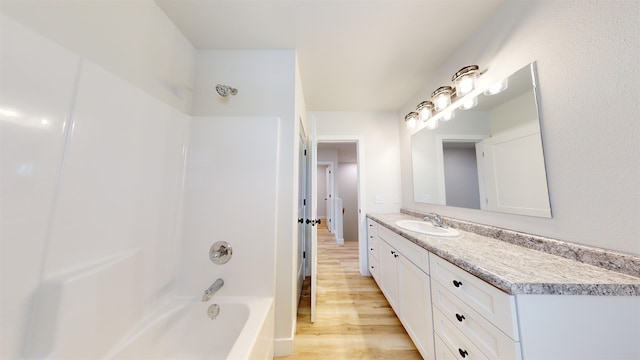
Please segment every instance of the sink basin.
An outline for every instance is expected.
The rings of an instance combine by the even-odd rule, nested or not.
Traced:
[[[449,228],[442,228],[435,226],[429,222],[416,220],[400,220],[395,223],[395,225],[403,229],[420,233],[432,236],[451,237],[458,236],[459,232],[455,229]]]

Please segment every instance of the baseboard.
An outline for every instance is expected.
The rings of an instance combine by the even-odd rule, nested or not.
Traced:
[[[344,243],[344,238],[338,239],[337,237],[336,239],[336,243],[340,245],[343,245]]]
[[[294,337],[288,338],[276,338],[274,341],[275,344],[274,349],[274,354],[277,358],[277,356],[287,356],[293,354],[294,348]]]

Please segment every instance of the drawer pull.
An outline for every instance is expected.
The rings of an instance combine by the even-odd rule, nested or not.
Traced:
[[[397,258],[399,255],[398,254],[394,254],[394,258]]]
[[[468,354],[468,352],[467,351],[460,348],[458,349],[460,354],[464,359]]]
[[[370,248],[370,251],[373,251],[374,249],[375,248]]]
[[[459,322],[461,322],[465,319],[464,315],[461,315],[456,313],[455,316]]]
[[[462,284],[462,282],[457,280],[453,280],[453,285],[457,288],[459,288]]]
[[[374,266],[372,264],[371,269],[374,269]]]

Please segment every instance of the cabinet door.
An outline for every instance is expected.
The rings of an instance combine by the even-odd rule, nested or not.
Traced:
[[[394,311],[398,314],[398,289],[397,264],[397,259],[399,255],[394,248],[387,244],[384,240],[380,239],[379,244],[379,265],[380,269],[379,273],[380,283],[380,287]]]
[[[435,347],[436,357],[434,357],[438,360],[457,360],[456,356],[448,349],[444,343],[439,337],[437,334],[434,338],[435,340]]]
[[[401,312],[400,316],[405,328],[414,342],[424,359],[434,359],[434,346],[429,276],[402,255],[398,258],[398,267],[399,295],[398,299]]]

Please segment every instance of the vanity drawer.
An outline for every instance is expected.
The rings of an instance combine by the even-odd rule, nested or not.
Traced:
[[[449,349],[439,337],[436,333],[434,338],[435,340],[435,359],[440,360],[457,360],[456,356]]]
[[[438,282],[463,302],[501,330],[508,336],[514,340],[518,340],[517,318],[515,308],[515,301],[514,297],[501,291],[493,286],[435,255],[430,253],[431,274],[432,279]]]
[[[378,223],[373,220],[369,218],[367,218],[367,233],[370,235],[378,236]]]
[[[369,254],[373,255],[374,258],[379,260],[378,255],[379,240],[378,235],[378,224],[370,219],[367,219],[368,227],[367,247]]]
[[[484,354],[449,321],[442,313],[439,309],[434,307],[433,311],[434,329],[436,336],[440,338],[445,346],[451,353],[455,354],[456,358],[483,359],[488,360],[489,358]]]
[[[379,263],[377,258],[373,257],[371,253],[368,256],[369,270],[372,276],[375,280],[377,282],[379,282]]]
[[[485,354],[492,359],[521,359],[520,344],[508,336],[499,329],[477,313],[438,282],[432,282],[432,299],[433,303],[452,324],[456,328],[470,340]]]
[[[429,274],[429,255],[428,251],[409,240],[383,226],[378,226],[378,234],[379,238],[384,240],[397,251],[423,271],[424,273]]]

